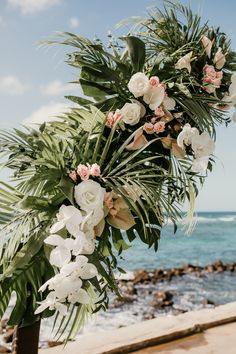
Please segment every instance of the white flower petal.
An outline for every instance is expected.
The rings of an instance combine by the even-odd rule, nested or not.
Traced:
[[[57,233],[59,231],[65,227],[65,222],[63,221],[59,221],[55,223],[55,225],[54,223],[50,229],[50,233],[53,234]]]
[[[61,316],[65,316],[67,312],[67,307],[66,305],[59,302],[56,302],[54,306],[57,311],[58,311]]]
[[[167,96],[165,96],[163,102],[164,108],[170,111],[173,110],[174,110],[176,103],[176,101],[174,99]]]
[[[44,243],[54,246],[59,246],[63,245],[65,240],[60,236],[55,234],[51,235],[44,240]]]
[[[82,304],[88,304],[90,302],[90,298],[87,292],[83,289],[79,289],[77,292],[76,296],[77,298],[77,302],[81,303]]]
[[[40,313],[47,309],[49,306],[49,305],[46,300],[42,302],[41,303],[41,304],[36,310],[34,313],[35,315]]]
[[[158,87],[150,87],[150,88],[144,96],[143,98],[144,102],[148,104],[150,108],[150,109],[154,110],[158,107],[159,107],[163,100],[165,96],[165,90],[163,86],[161,85],[156,86]]]
[[[103,209],[103,203],[104,199],[105,189],[101,187],[99,183],[96,182],[91,180],[86,180],[88,181],[83,181],[76,186],[75,185],[74,194],[76,202],[81,208],[81,209],[89,212],[89,211],[97,209]]]
[[[65,276],[71,275],[78,267],[77,263],[75,262],[70,262],[70,263],[63,265],[63,266],[60,271],[60,273],[64,275]]]
[[[193,164],[191,170],[192,172],[199,173],[205,172],[207,168],[209,160],[209,156],[203,156],[205,157],[201,157],[193,160]]]
[[[131,93],[137,98],[142,96],[146,93],[150,86],[149,80],[147,76],[145,74],[141,72],[136,72],[131,78],[128,84],[128,88]]]
[[[205,157],[210,155],[214,152],[215,148],[215,144],[208,132],[204,132],[200,135],[194,135],[192,138],[192,150],[193,148],[195,158]]]
[[[61,247],[57,247],[53,250],[52,251],[50,255],[50,263],[60,268],[61,267],[70,262],[71,258],[71,252],[67,248],[60,246]]]
[[[98,274],[97,268],[93,264],[89,263],[82,269],[81,276],[81,278],[87,280],[85,279],[90,279],[94,277]]]

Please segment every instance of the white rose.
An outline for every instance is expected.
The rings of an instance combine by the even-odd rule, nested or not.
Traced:
[[[141,117],[141,108],[139,104],[137,103],[126,103],[121,109],[121,113],[123,117],[123,122],[130,125],[134,125],[138,123]]]
[[[138,72],[132,76],[128,84],[128,88],[129,90],[136,98],[139,97],[143,96],[148,90],[150,86],[149,80],[147,76],[143,73],[142,72]]]
[[[101,187],[99,183],[96,182],[91,180],[86,180],[88,181],[83,181],[75,187],[74,192],[74,196],[77,204],[79,205],[82,210],[89,211],[99,209],[103,209],[103,203],[104,199],[105,189]]]

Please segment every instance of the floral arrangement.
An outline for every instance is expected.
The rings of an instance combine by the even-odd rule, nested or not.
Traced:
[[[34,322],[40,318],[55,315],[59,335],[69,328],[68,339],[82,326],[87,316],[108,307],[110,290],[121,296],[115,276],[117,272],[123,272],[118,263],[121,253],[128,248],[134,239],[138,238],[148,246],[157,250],[161,231],[167,219],[172,220],[175,230],[177,221],[182,217],[181,207],[185,201],[189,200],[189,217],[193,212],[194,200],[202,183],[214,164],[215,126],[230,123],[231,108],[236,106],[236,76],[233,72],[236,67],[236,57],[225,34],[204,24],[188,7],[166,1],[162,9],[153,8],[147,18],[139,18],[128,35],[116,41],[110,34],[107,48],[100,40],[92,41],[70,33],[65,33],[59,42],[74,48],[67,58],[69,64],[80,70],[76,84],[80,84],[86,97],[66,96],[76,104],[59,121],[43,123],[38,129],[27,128],[19,130],[1,132],[0,143],[4,166],[13,171],[11,178],[12,186],[1,181],[0,198],[1,244],[0,287],[0,318],[4,313],[14,291],[18,297],[8,323],[23,326]],[[181,22],[184,16],[186,23]]]

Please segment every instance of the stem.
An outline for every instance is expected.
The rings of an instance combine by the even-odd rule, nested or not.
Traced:
[[[14,336],[12,347],[12,354],[38,354],[39,335],[40,329],[40,321],[38,321],[28,326],[23,327],[17,326],[16,325]]]

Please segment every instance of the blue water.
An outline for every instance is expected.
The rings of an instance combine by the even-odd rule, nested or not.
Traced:
[[[133,242],[129,250],[125,251],[122,255],[125,260],[119,263],[127,270],[134,270],[138,268],[150,269],[157,268],[168,268],[181,266],[185,263],[189,263],[197,265],[205,265],[219,259],[225,262],[232,262],[236,261],[236,212],[199,212],[197,215],[197,222],[192,234],[190,236],[186,235],[180,224],[176,234],[173,233],[173,226],[170,224],[164,227],[157,252],[149,248],[138,239]]]

